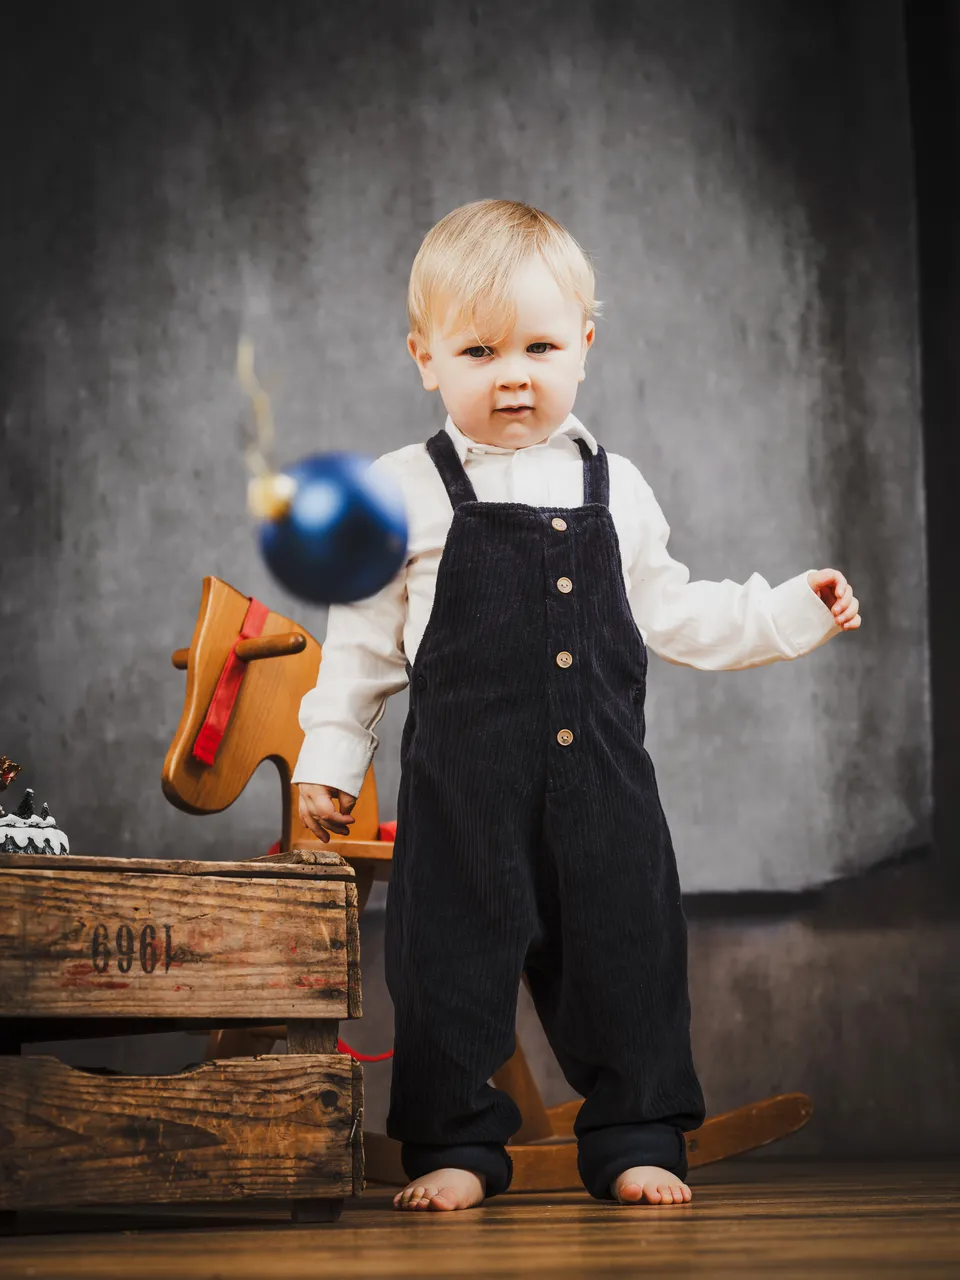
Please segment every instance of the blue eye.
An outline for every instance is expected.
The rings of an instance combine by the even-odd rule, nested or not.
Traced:
[[[490,348],[483,346],[473,346],[460,353],[473,359],[481,359],[493,354]],[[554,344],[544,341],[528,344],[527,351],[533,354],[546,354],[548,349],[554,348]]]

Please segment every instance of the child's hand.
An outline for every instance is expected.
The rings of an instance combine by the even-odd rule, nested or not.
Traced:
[[[807,576],[809,585],[833,613],[835,622],[845,630],[851,630],[859,628],[861,624],[858,601],[853,595],[851,586],[840,572],[831,568],[818,571],[811,571]]]
[[[356,797],[336,788],[320,784],[298,784],[299,796],[299,816],[303,825],[325,842],[329,841],[329,832],[343,836],[349,835],[348,825],[355,821],[354,816],[348,816],[356,801]],[[338,797],[341,811],[337,811],[333,800]]]

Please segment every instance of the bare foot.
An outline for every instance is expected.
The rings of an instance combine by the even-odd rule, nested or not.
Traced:
[[[447,1211],[465,1209],[481,1204],[485,1195],[485,1178],[467,1170],[452,1168],[443,1168],[411,1182],[393,1200],[394,1207],[403,1210],[430,1210]]]
[[[612,1185],[612,1192],[619,1203],[630,1204],[645,1202],[656,1205],[684,1204],[692,1199],[692,1193],[689,1187],[675,1175],[655,1166],[640,1166],[625,1170]]]

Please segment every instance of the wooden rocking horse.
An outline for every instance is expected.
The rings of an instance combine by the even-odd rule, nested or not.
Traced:
[[[276,858],[306,858],[316,849],[337,852],[354,867],[361,911],[374,881],[388,879],[393,843],[379,839],[376,785],[370,768],[353,811],[356,820],[349,837],[322,844],[299,820],[296,786],[290,781],[302,740],[297,716],[302,697],[316,682],[322,648],[305,629],[213,577],[205,577],[199,614],[190,647],[173,653],[173,666],[187,672],[183,714],[163,765],[162,785],[169,802],[194,815],[222,811],[238,797],[261,762],[272,759],[279,771],[282,789],[282,822],[278,853]],[[546,1108],[519,1043],[513,1056],[492,1079],[514,1098],[524,1122],[509,1148],[514,1164],[513,1191],[553,1191],[579,1189],[573,1126],[580,1099]],[[804,1125],[812,1113],[812,1102],[804,1094],[794,1093],[772,1097],[707,1119],[701,1128],[686,1136],[690,1168],[739,1154],[792,1133]],[[269,1050],[270,1043],[285,1036],[284,1027],[214,1031],[207,1045],[207,1059],[233,1057]],[[367,1179],[394,1184],[406,1182],[400,1162],[400,1145],[383,1134],[364,1132]]]

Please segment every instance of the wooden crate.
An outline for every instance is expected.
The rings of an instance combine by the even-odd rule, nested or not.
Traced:
[[[334,1217],[338,1202],[362,1189],[362,1080],[359,1065],[337,1051],[338,1020],[361,1015],[356,888],[351,868],[335,854],[320,852],[312,863],[231,863],[0,854],[0,1209],[283,1198],[299,1204],[303,1216]],[[79,1035],[287,1023],[289,1054],[219,1060],[170,1076],[126,1076],[78,1070],[49,1057],[19,1056],[20,1043]]]

